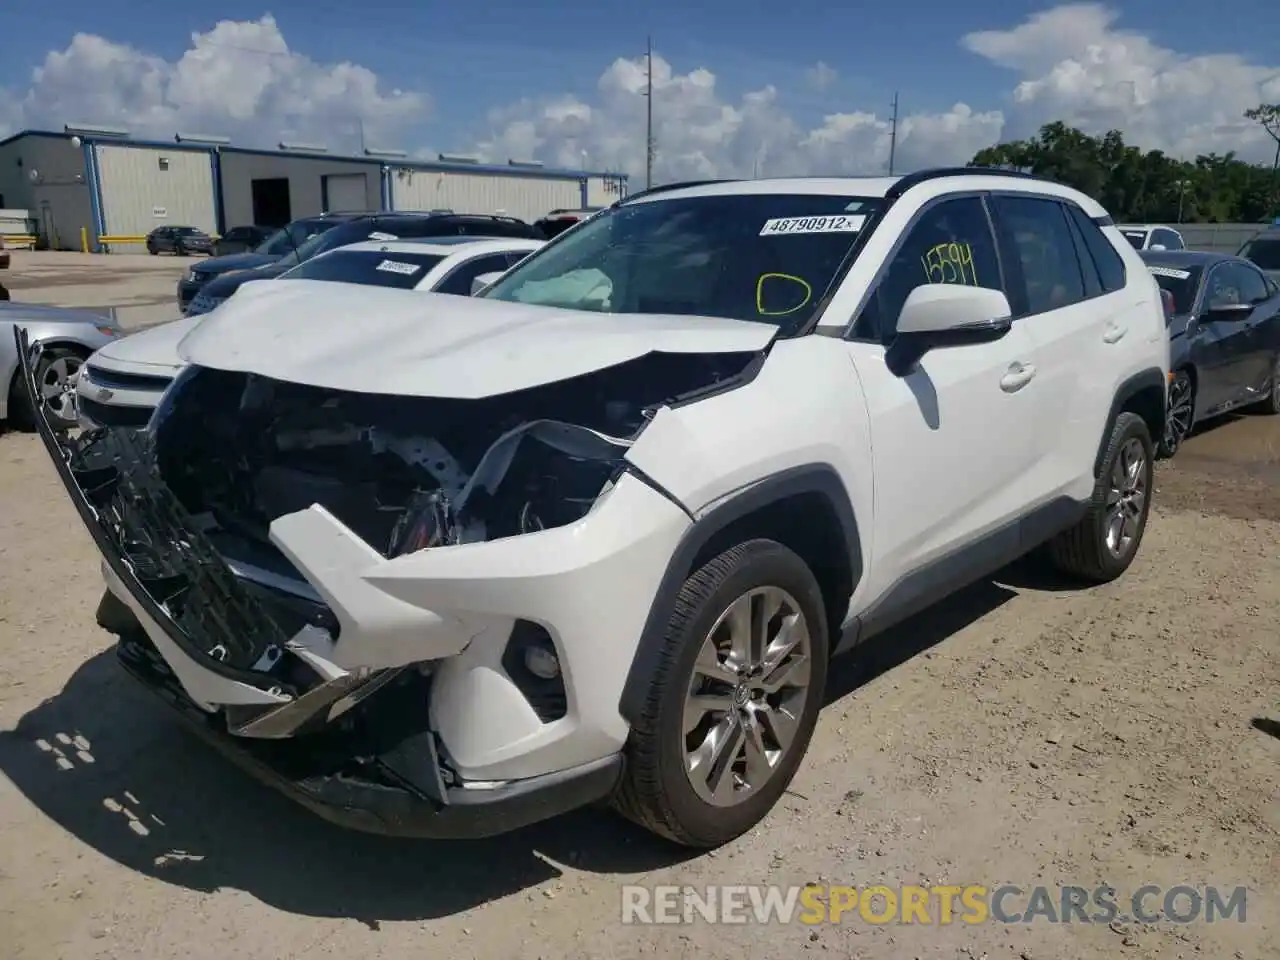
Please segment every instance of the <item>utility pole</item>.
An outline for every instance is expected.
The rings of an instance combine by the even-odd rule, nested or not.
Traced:
[[[891,131],[890,136],[890,146],[888,168],[889,175],[893,176],[896,147],[896,139],[898,120],[898,114],[899,96],[896,90],[894,96],[892,103]]]
[[[646,190],[652,186],[652,171],[655,152],[655,145],[653,131],[653,61],[652,40],[650,35],[647,39],[646,64],[646,89],[645,96],[647,100],[646,153]]]

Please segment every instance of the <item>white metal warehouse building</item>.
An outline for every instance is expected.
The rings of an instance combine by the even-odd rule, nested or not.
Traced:
[[[124,130],[70,125],[62,132],[28,130],[0,141],[0,209],[26,209],[43,246],[55,249],[81,249],[82,231],[90,250],[104,249],[100,237],[139,237],[162,225],[192,226],[216,234],[238,225],[280,226],[295,218],[329,212],[452,210],[460,213],[505,214],[533,222],[552,210],[605,206],[627,194],[626,174],[556,169],[514,160],[502,165],[442,155],[438,161],[418,161],[396,151],[370,151],[364,156],[331,155],[324,147],[282,144],[278,151],[237,147],[220,138],[177,134],[172,142],[134,139]],[[106,246],[113,252],[144,252],[141,243],[114,242]]]

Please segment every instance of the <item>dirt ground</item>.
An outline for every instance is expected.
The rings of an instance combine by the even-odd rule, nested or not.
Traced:
[[[1121,582],[1093,590],[1068,589],[1026,563],[978,585],[838,663],[819,728],[791,795],[759,829],[717,853],[690,857],[603,811],[586,811],[489,842],[398,843],[333,829],[239,773],[184,730],[166,708],[124,674],[92,616],[102,586],[94,551],[34,436],[0,433],[0,958],[41,960],[386,957],[446,956],[487,960],[790,957],[1090,960],[1118,957],[1265,960],[1280,952],[1280,420],[1247,416],[1205,430],[1159,470],[1154,512],[1139,560]],[[1109,886],[1123,900],[1144,885],[1248,888],[1245,922],[878,925],[848,918],[839,926],[622,926],[622,884],[766,884]]]

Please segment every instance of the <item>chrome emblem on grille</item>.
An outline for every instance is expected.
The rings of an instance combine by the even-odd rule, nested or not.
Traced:
[[[106,387],[98,387],[96,398],[98,401],[105,402],[110,400],[114,393],[112,390]]]

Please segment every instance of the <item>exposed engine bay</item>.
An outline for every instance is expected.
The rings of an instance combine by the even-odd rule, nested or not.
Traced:
[[[275,518],[320,504],[382,555],[391,558],[425,548],[508,537],[571,523],[583,517],[623,467],[623,457],[658,405],[689,393],[706,391],[741,373],[754,355],[651,354],[635,361],[568,381],[478,401],[345,393],[276,381],[248,374],[192,367],[167,395],[154,424],[154,449],[159,475],[190,515],[207,518],[204,526],[267,547],[269,526]]]

